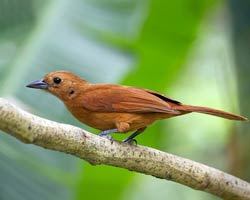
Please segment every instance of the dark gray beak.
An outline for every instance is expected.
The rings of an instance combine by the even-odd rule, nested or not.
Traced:
[[[31,84],[26,85],[26,87],[38,89],[47,89],[48,88],[48,84],[42,80],[37,80],[30,83]]]

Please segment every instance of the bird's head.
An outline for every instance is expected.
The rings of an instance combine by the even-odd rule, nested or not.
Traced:
[[[67,71],[55,71],[45,75],[43,79],[34,81],[27,85],[26,86],[26,87],[38,89],[42,89],[49,92],[63,100],[68,100],[73,98],[78,92],[80,90],[82,91],[84,88],[81,87],[86,87],[89,83],[72,73]]]

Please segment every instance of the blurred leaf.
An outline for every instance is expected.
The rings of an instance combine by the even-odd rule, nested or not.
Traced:
[[[3,0],[1,1],[0,2],[0,11],[1,15],[0,22],[0,26],[1,34],[3,34],[3,31],[7,30],[12,29],[12,30],[22,26],[26,26],[27,25],[32,24],[35,18],[32,6],[33,6],[32,0],[23,0],[21,5],[16,0],[12,0],[6,1],[7,0]]]
[[[237,1],[233,0],[229,0],[229,4],[232,27],[233,56],[234,59],[238,86],[239,106],[242,114],[249,118],[250,114],[249,97],[250,99],[250,88],[249,86],[250,82],[249,75],[250,71],[249,62],[250,58],[249,57],[250,49],[249,51],[250,31],[250,23],[249,19],[250,15],[250,6],[249,1],[241,0]],[[250,139],[250,127],[248,123],[244,123],[239,126],[231,135],[230,143],[229,147],[231,152],[230,158],[231,160],[231,164],[230,168],[232,173],[249,182],[250,180],[250,157],[249,153],[250,149],[249,143]]]

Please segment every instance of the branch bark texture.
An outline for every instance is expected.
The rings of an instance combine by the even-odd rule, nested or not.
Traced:
[[[23,142],[40,146],[45,148],[68,153],[85,160],[94,165],[104,164],[118,167],[145,174],[154,176],[158,178],[169,180],[185,185],[197,190],[201,190],[215,195],[224,199],[243,199],[250,200],[250,184],[238,178],[208,166],[196,162],[154,149],[137,145],[131,145],[116,141],[112,141],[98,136],[76,127],[69,125],[57,123],[49,120],[44,119],[26,112],[20,109],[3,98],[0,98],[0,130],[1,130],[15,137]]]

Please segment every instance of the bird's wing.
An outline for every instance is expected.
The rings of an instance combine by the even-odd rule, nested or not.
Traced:
[[[169,105],[174,103],[178,104],[179,102],[170,99],[153,91],[136,88],[127,86],[113,85],[100,84],[96,84],[82,94],[81,97],[82,102],[85,109],[96,112],[110,112],[133,113],[159,113],[180,114],[180,111],[176,110]]]

